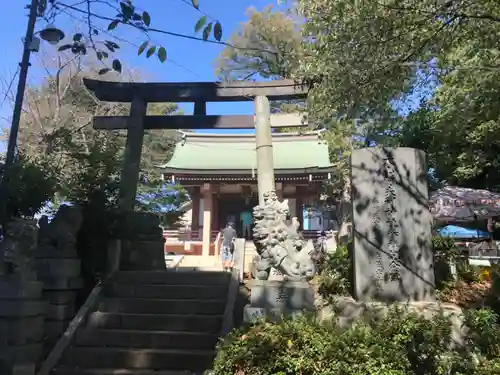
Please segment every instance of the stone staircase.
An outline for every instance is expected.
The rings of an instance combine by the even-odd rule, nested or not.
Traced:
[[[211,271],[222,271],[222,264],[218,256],[212,256],[190,255],[184,255],[183,258],[176,267],[182,270],[188,270]]]
[[[65,351],[56,368],[52,370],[52,375],[155,375],[200,374],[211,367],[223,320],[231,274],[222,272],[182,271],[121,271],[104,287],[103,296],[94,312],[90,314],[85,325],[76,334],[74,343]]]

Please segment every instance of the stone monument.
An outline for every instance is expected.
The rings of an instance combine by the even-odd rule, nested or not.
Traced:
[[[41,360],[44,317],[47,309],[47,304],[42,298],[43,284],[37,280],[37,276],[34,265],[34,260],[37,243],[37,230],[36,221],[16,218],[6,224],[4,238],[0,245],[5,256],[5,262],[0,277],[0,375],[34,375],[37,363]]]
[[[387,314],[390,308],[396,308],[402,313],[416,313],[427,318],[442,314],[451,321],[453,345],[462,345],[466,331],[464,327],[462,310],[457,305],[441,303],[435,300],[433,257],[431,238],[432,217],[428,207],[427,169],[424,151],[408,148],[367,148],[353,151],[351,158],[351,172],[353,235],[353,246],[350,250],[353,272],[353,297],[338,296],[334,304],[317,300],[317,318],[328,319],[335,317],[340,326],[350,326],[358,320]]]
[[[361,301],[383,301],[387,302],[408,301],[425,301],[434,299],[434,275],[431,236],[432,217],[427,204],[428,200],[427,169],[425,153],[420,150],[409,148],[366,148],[353,151],[351,158],[351,170],[353,225],[353,250],[352,255],[354,279],[354,297]]]

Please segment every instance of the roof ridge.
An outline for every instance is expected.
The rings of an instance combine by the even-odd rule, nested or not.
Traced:
[[[241,139],[255,139],[255,133],[230,133],[226,134],[216,133],[205,133],[191,132],[179,131],[183,138],[184,139],[192,138],[193,139],[199,138],[222,139],[234,138]],[[282,133],[276,132],[272,133],[272,138],[277,138],[275,139],[283,138],[306,137],[317,136],[321,134],[321,130],[311,130],[313,131],[299,132],[292,132]]]

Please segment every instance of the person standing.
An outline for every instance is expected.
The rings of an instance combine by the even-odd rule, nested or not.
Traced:
[[[235,238],[236,239],[237,235],[232,222],[228,222],[227,226],[222,231],[222,244],[221,255],[222,265],[225,271],[230,271],[233,267],[234,243]]]
[[[248,209],[245,211],[241,212],[240,217],[240,221],[242,226],[242,230],[243,236],[245,239],[250,240],[252,239],[252,223],[253,221],[252,214]]]

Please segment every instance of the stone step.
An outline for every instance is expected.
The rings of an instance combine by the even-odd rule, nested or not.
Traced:
[[[134,314],[112,313],[95,312],[90,314],[87,323],[87,327],[114,329],[142,330],[185,331],[213,333],[219,334],[221,328],[223,315],[195,315],[183,314],[179,315],[171,314]]]
[[[88,346],[93,347],[106,346],[120,348],[162,349],[199,350],[213,350],[219,339],[218,333],[209,333],[186,331],[150,331],[130,330],[108,329],[88,329],[77,332],[75,346]]]
[[[146,298],[183,299],[225,299],[227,296],[228,287],[225,285],[168,285],[133,285],[113,284],[106,287],[104,292],[106,296],[120,298],[129,298],[133,297]]]
[[[219,271],[221,270],[221,262],[218,256],[211,256],[189,255],[185,255],[179,265],[179,268],[196,268],[209,270],[212,269]]]
[[[147,370],[141,369],[137,370],[129,369],[80,369],[68,367],[60,367],[62,368],[57,368],[52,371],[50,375],[196,375],[191,371],[173,371],[165,370],[167,371]]]
[[[171,269],[163,271],[119,271],[114,277],[114,281],[118,284],[126,284],[159,285],[227,285],[231,276],[228,273],[208,271],[183,271],[180,269]]]
[[[222,266],[218,265],[213,265],[205,266],[207,265],[197,266],[189,266],[181,265],[178,267],[178,271],[202,272],[223,272]]]
[[[80,369],[69,367],[62,367],[54,369],[51,373],[51,375],[194,375],[192,371],[164,371],[151,370],[139,369],[140,370],[129,369]]]
[[[164,349],[131,349],[107,347],[69,347],[61,359],[61,365],[82,368],[107,368],[148,369],[175,370],[183,370],[202,371],[211,368],[215,353],[212,351],[180,350]]]
[[[219,300],[180,299],[155,299],[133,298],[104,298],[98,304],[97,311],[102,312],[142,314],[194,314],[214,315],[223,314],[225,309],[226,301],[221,299]]]

